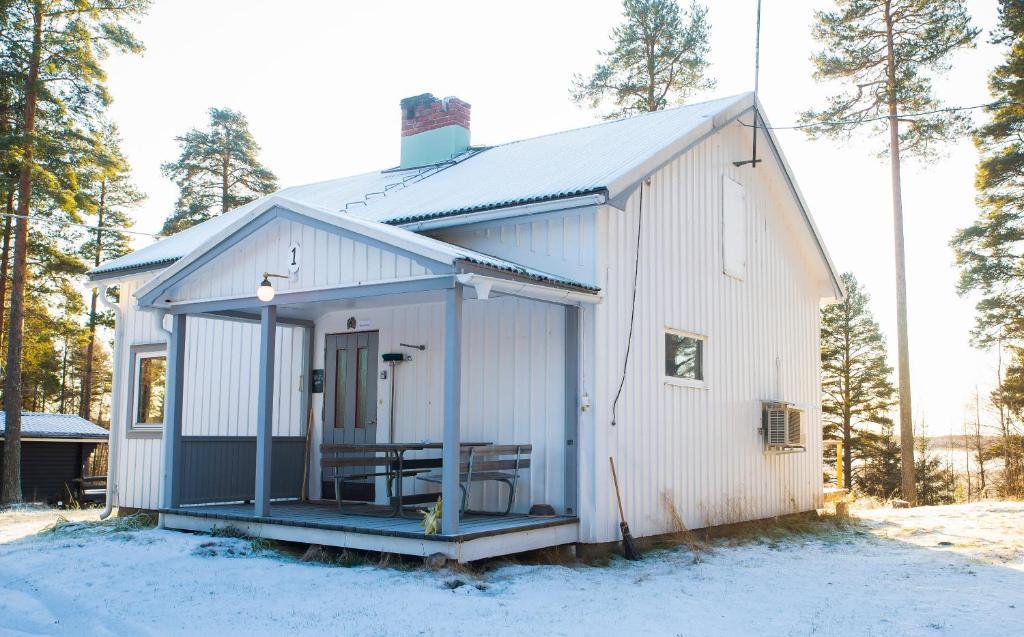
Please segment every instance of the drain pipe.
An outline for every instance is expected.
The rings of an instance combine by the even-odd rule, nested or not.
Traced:
[[[108,445],[108,463],[105,507],[100,516],[100,520],[105,520],[111,515],[115,502],[117,491],[117,466],[119,445],[118,441],[123,429],[121,422],[124,410],[120,408],[122,376],[123,331],[124,333],[123,318],[119,304],[112,302],[107,295],[108,285],[98,285],[98,298],[104,307],[112,312],[115,317],[115,338],[112,369],[112,391],[111,398],[110,431]]]
[[[167,313],[166,310],[158,309],[152,312],[156,331],[162,335],[166,343],[168,354],[170,351],[171,343],[173,336],[170,330],[164,328],[164,319]],[[165,425],[162,432],[162,441],[161,450],[165,449],[168,444],[167,435],[167,429]],[[161,513],[158,517],[157,527],[161,529],[165,528],[164,521],[164,515]],[[162,481],[165,476],[163,468],[163,453],[161,453],[161,468],[159,473]],[[160,499],[162,499],[163,490],[161,486],[161,492]],[[162,502],[159,505],[164,506]]]

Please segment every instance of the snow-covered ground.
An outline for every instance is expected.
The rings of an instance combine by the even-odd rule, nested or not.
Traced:
[[[982,503],[905,510],[877,509],[858,512],[863,524],[843,530],[729,546],[723,543],[695,558],[683,549],[650,553],[639,564],[616,560],[607,566],[507,565],[477,574],[305,563],[272,551],[255,551],[246,540],[155,530],[127,531],[69,526],[55,533],[33,534],[55,516],[49,512],[0,512],[0,635],[161,635],[165,634],[268,635],[506,635],[1024,635],[1024,503]]]

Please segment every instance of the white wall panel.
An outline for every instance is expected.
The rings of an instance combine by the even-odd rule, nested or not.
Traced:
[[[604,207],[597,216],[598,276],[606,301],[587,314],[592,320],[594,366],[592,427],[581,427],[581,453],[591,465],[581,475],[581,538],[591,542],[612,541],[618,538],[617,515],[606,458],[616,457],[628,519],[635,534],[650,535],[672,531],[666,498],[671,500],[690,529],[813,509],[821,503],[818,323],[821,282],[791,219],[798,212],[770,155],[755,169],[734,167],[731,161],[749,155],[749,131],[735,124],[657,172],[644,194],[635,327],[626,381],[613,428],[611,407],[620,379],[628,332],[640,198],[635,192],[624,211]],[[775,398],[796,402],[807,409],[808,451],[781,456],[764,454],[759,432],[760,400]],[[723,275],[721,205],[723,174],[745,186],[748,235],[746,279],[742,281]],[[705,335],[706,388],[681,387],[664,383],[663,331],[666,326]]]
[[[168,296],[176,300],[198,300],[226,297],[253,296],[264,272],[288,274],[289,246],[294,242],[300,245],[299,269],[294,279],[273,279],[273,285],[278,292],[285,292],[388,279],[422,276],[428,273],[424,266],[404,256],[304,223],[280,218],[272,221],[210,261],[185,281],[169,290]]]
[[[257,324],[195,317],[190,317],[187,323],[183,404],[183,436],[255,435],[255,406],[259,344]],[[121,404],[117,407],[120,418],[116,433],[119,437],[118,486],[120,505],[137,508],[157,508],[162,457],[161,438],[126,436],[128,409],[127,371],[132,363],[130,347],[138,344],[165,343],[165,336],[157,330],[152,312],[136,311],[130,296],[146,279],[141,277],[120,284],[121,308],[124,319],[124,341],[117,382],[122,385]],[[300,414],[300,382],[302,355],[302,329],[283,326],[277,332],[274,433],[278,436],[298,436],[303,434],[303,420]]]
[[[595,283],[595,256],[593,248],[596,221],[593,208],[583,208],[571,211],[540,214],[504,220],[479,223],[442,229],[428,233],[435,238],[484,253],[586,283]]]
[[[506,444],[533,444],[533,466],[524,473],[515,510],[526,511],[533,503],[548,503],[560,509],[564,501],[564,370],[562,358],[564,338],[564,309],[555,305],[506,297],[483,301],[466,300],[463,311],[461,436],[464,441],[482,441]],[[346,328],[350,316],[370,325],[361,329],[378,331],[380,352],[404,352],[414,359],[398,364],[395,376],[395,441],[441,441],[443,430],[443,368],[444,356],[443,303],[419,305],[361,309],[327,314],[317,321],[314,366],[323,368],[325,335],[353,331]],[[391,378],[378,381],[378,441],[387,442],[389,429]],[[475,483],[472,506],[494,509],[507,493],[501,485]],[[316,456],[322,436],[323,394],[314,395]],[[423,492],[437,488],[409,479],[406,492]],[[400,347],[402,343],[427,346],[424,351]],[[321,484],[314,478],[313,495],[318,496]],[[439,455],[432,451],[410,456]],[[383,483],[377,493],[383,494]]]

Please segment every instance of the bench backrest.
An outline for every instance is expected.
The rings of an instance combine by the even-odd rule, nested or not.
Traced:
[[[460,453],[460,473],[492,471],[513,471],[530,467],[530,455],[532,451],[532,445],[491,445],[467,448]]]

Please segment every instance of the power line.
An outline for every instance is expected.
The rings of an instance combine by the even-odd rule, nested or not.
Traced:
[[[19,215],[14,213],[0,213],[0,218],[5,218],[22,219],[34,221],[41,221],[52,224],[79,227],[94,231],[98,230],[125,233],[150,237],[158,240],[164,237],[163,235],[133,230],[127,228],[114,226],[97,226],[74,222],[38,216]]]
[[[891,119],[889,115],[861,119],[818,122],[804,124],[783,126],[766,126],[763,122],[759,125],[740,122],[743,126],[754,128],[767,128],[773,130],[794,130],[828,126],[840,126],[861,124]],[[904,119],[924,116],[941,113],[954,112],[1012,105],[1024,106],[1022,103],[1011,101],[1001,101],[969,106],[951,107],[898,115],[898,119]]]

